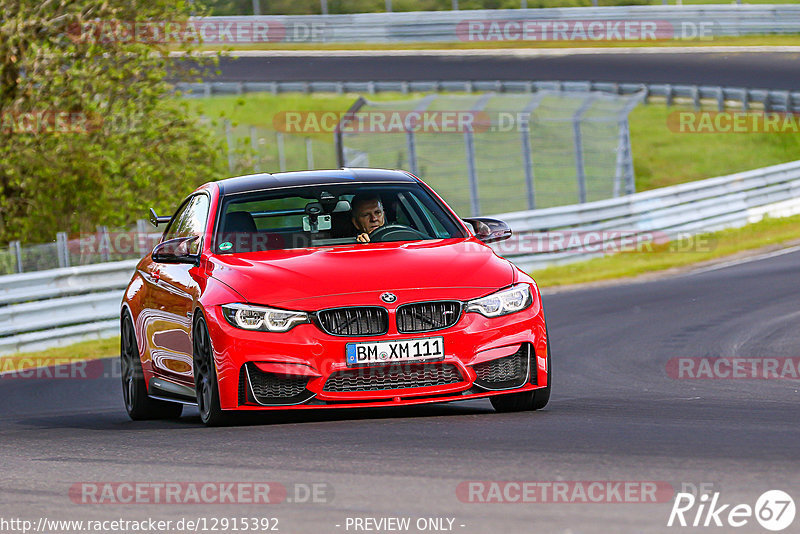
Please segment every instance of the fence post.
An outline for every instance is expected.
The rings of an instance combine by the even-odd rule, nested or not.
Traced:
[[[472,129],[468,128],[464,133],[464,148],[467,158],[467,176],[469,179],[469,198],[470,212],[474,218],[481,214],[481,204],[478,195],[478,173],[475,167],[475,141],[472,136]]]
[[[66,232],[57,232],[56,238],[57,254],[59,266],[62,268],[70,266],[70,261],[68,247],[68,241]]]
[[[470,196],[471,216],[479,216],[480,212],[480,206],[477,179],[477,175],[475,158],[473,133],[470,127],[464,131],[465,143],[465,149],[468,168],[468,173]]]
[[[313,170],[315,167],[314,162],[313,147],[313,143],[311,137],[306,137],[305,144],[306,142],[307,170]]]
[[[98,251],[100,252],[101,261],[110,261],[110,241],[109,234],[107,226],[97,226],[97,231],[99,235],[98,247]]]
[[[284,141],[284,137],[282,132],[276,132],[277,144],[279,159],[279,163],[280,171],[285,173],[286,169],[285,150]]]
[[[261,14],[260,11],[260,0],[252,0],[253,11],[253,15],[257,16]]]
[[[579,203],[585,203],[587,199],[586,180],[583,153],[581,123],[583,116],[590,107],[596,96],[595,94],[590,94],[581,105],[575,113],[573,117],[573,132],[576,170],[576,174],[578,185],[578,196]]]
[[[409,171],[414,175],[418,175],[418,169],[416,149],[415,135],[413,129],[408,129],[406,132],[406,142],[407,146],[408,156]]]
[[[363,97],[359,97],[351,106],[339,122],[334,133],[334,140],[337,158],[337,164],[340,168],[345,166],[345,151],[343,135],[343,129],[346,124],[351,121],[360,108],[364,106],[367,102]]]
[[[15,257],[15,263],[16,273],[23,273],[23,265],[21,253],[21,246],[20,241],[16,240],[9,243],[9,247],[10,253]]]
[[[465,139],[465,149],[467,158],[469,183],[470,187],[470,198],[471,212],[472,216],[479,216],[481,211],[479,193],[474,141],[474,133],[472,124],[467,125],[464,133]],[[478,112],[482,111],[494,93],[486,93],[480,96],[471,109],[472,112]]]
[[[535,209],[535,194],[533,168],[533,164],[530,143],[530,136],[529,125],[530,115],[520,121],[520,126],[521,144],[527,196],[527,203],[529,211]]]
[[[142,219],[138,219],[136,223],[137,241],[136,239],[137,247],[137,255],[142,256],[149,252],[148,247],[148,228],[149,224],[147,220]]]
[[[416,143],[415,134],[412,128],[408,128],[406,131],[406,142],[408,157],[409,170],[413,175],[418,175],[418,163],[416,149]],[[437,95],[428,95],[418,104],[414,111],[421,115],[429,106],[432,101],[437,98]]]
[[[617,151],[615,179],[613,189],[613,195],[615,198],[620,196],[623,181],[625,184],[625,194],[632,194],[635,190],[632,160],[632,155],[630,147],[630,137],[628,124],[628,120],[620,120],[618,124],[619,131]]]
[[[228,162],[229,170],[232,174],[235,168],[235,164],[234,143],[233,137],[232,126],[230,121],[226,119],[224,123],[228,154]]]
[[[537,91],[520,115],[520,130],[522,150],[527,196],[528,209],[535,209],[535,189],[533,165],[532,153],[530,139],[530,121],[532,113],[539,105],[544,95],[543,93]]]
[[[613,191],[613,196],[618,197],[621,192],[622,184],[624,181],[626,195],[635,193],[635,179],[630,134],[629,121],[628,117],[633,108],[645,99],[646,95],[644,91],[640,91],[638,94],[633,96],[623,107],[619,112],[618,117],[618,125],[619,133],[617,149],[616,170]]]
[[[261,167],[260,163],[261,161],[258,146],[258,138],[256,128],[255,126],[250,126],[250,137],[251,149],[253,153],[253,172],[259,172]]]

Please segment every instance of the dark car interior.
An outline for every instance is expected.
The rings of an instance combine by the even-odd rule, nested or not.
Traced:
[[[243,195],[223,202],[215,247],[216,253],[238,253],[349,244],[356,243],[357,230],[353,223],[350,201],[358,190],[353,189],[336,191],[329,187],[323,190],[319,187],[303,187],[276,195]],[[399,241],[443,238],[461,236],[459,228],[437,202],[421,188],[405,186],[370,188],[369,192],[379,197],[384,209],[384,226],[371,233],[371,241]]]

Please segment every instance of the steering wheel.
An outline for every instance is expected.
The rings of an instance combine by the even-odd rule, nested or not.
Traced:
[[[406,225],[398,224],[390,224],[381,227],[372,232],[369,237],[371,242],[379,242],[400,241],[424,239],[427,235]]]

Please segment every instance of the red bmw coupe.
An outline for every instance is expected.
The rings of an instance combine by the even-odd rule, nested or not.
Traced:
[[[131,419],[179,418],[184,404],[197,405],[204,424],[220,425],[235,411],[392,406],[443,402],[488,397],[497,411],[537,410],[549,400],[551,375],[548,335],[539,292],[534,280],[484,244],[511,236],[510,228],[500,221],[484,218],[460,219],[430,187],[408,172],[372,169],[346,169],[242,176],[203,185],[186,198],[172,217],[159,217],[151,210],[152,223],[168,223],[160,242],[139,264],[124,294],[121,310],[121,353],[123,397]]]

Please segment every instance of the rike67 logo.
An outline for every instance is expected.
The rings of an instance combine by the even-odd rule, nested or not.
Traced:
[[[738,528],[749,524],[753,518],[765,529],[776,532],[784,530],[792,524],[796,513],[795,503],[790,495],[780,490],[769,490],[762,494],[756,501],[755,506],[742,503],[738,504],[724,503],[720,501],[720,493],[703,494],[698,497],[690,493],[677,493],[666,526],[697,527],[729,527]]]

